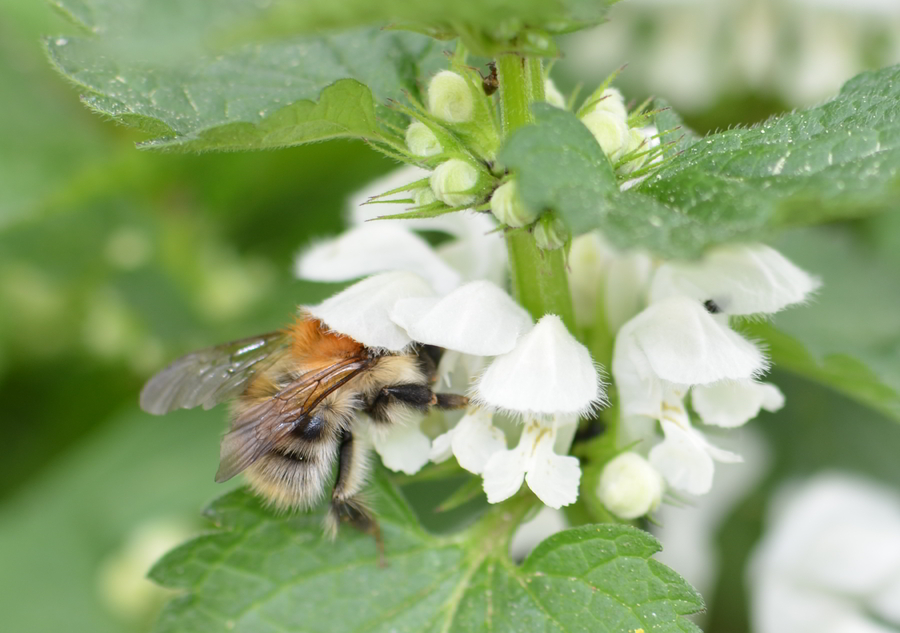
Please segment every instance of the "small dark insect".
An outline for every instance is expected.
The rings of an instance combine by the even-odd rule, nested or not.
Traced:
[[[495,61],[488,64],[490,71],[487,76],[482,75],[482,84],[485,94],[489,96],[493,95],[499,89],[499,83]]]
[[[717,303],[711,299],[705,301],[703,305],[710,314],[717,314],[721,313],[721,309]]]
[[[287,329],[195,352],[177,360],[154,376],[141,391],[140,405],[147,412],[159,415],[181,408],[212,407],[224,401],[233,401],[230,431],[222,438],[217,482],[223,482],[243,472],[256,493],[278,508],[310,508],[321,499],[336,463],[338,467],[325,528],[333,535],[341,521],[374,535],[381,551],[380,533],[377,522],[361,496],[368,472],[368,451],[353,436],[363,422],[356,414],[364,411],[375,426],[396,424],[406,410],[451,409],[465,407],[468,401],[464,396],[434,393],[431,389],[435,376],[434,349],[421,347],[405,353],[382,353],[367,347],[349,337],[336,334],[310,315],[303,315]]]

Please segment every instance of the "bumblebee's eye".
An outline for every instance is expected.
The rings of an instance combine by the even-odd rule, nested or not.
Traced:
[[[717,314],[721,313],[721,309],[717,303],[711,299],[705,301],[703,305],[710,314]]]

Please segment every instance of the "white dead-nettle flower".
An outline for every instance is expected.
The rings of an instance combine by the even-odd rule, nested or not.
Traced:
[[[440,142],[432,131],[424,124],[418,121],[414,121],[408,127],[406,131],[405,138],[407,146],[414,155],[422,157],[427,157],[440,154],[443,149]]]
[[[464,77],[450,70],[445,70],[436,74],[429,83],[427,98],[429,111],[437,117],[449,123],[465,123],[471,121],[474,115],[475,103],[470,87]]]
[[[779,411],[784,405],[786,399],[778,387],[769,383],[763,383],[748,379],[736,381],[723,381],[709,385],[697,385],[691,391],[691,403],[693,408],[705,424],[729,428],[739,427],[757,416],[762,409],[771,412]]]
[[[365,414],[359,414],[360,419],[359,428],[368,432],[354,433],[354,437],[364,438],[368,435],[372,446],[379,455],[384,466],[393,471],[410,475],[416,473],[429,462],[431,451],[431,439],[421,430],[422,416],[418,412],[408,411],[403,416],[387,427],[366,419]]]
[[[661,502],[664,489],[663,477],[641,455],[627,450],[607,463],[601,474],[596,493],[598,498],[610,512],[623,519],[634,519],[645,515],[657,509]]]
[[[431,188],[437,199],[452,207],[467,205],[473,203],[477,197],[472,192],[478,182],[478,172],[476,168],[466,161],[454,158],[440,164],[432,173],[430,179]]]
[[[788,306],[805,301],[820,285],[819,281],[795,265],[775,250],[762,244],[724,246],[713,249],[697,262],[670,262],[661,266],[654,277],[650,292],[651,302],[675,295],[691,297],[702,302],[711,302],[715,312],[732,315],[773,314]]]
[[[471,408],[451,430],[437,437],[432,444],[430,458],[435,462],[442,462],[454,455],[462,468],[475,474],[482,474],[488,461],[493,454],[506,449],[506,442],[504,432],[493,425],[491,411],[479,408]]]
[[[524,481],[543,503],[552,508],[558,508],[576,502],[581,476],[581,469],[577,458],[556,452],[557,441],[561,426],[574,426],[577,419],[573,416],[560,416],[550,420],[534,418],[526,421],[517,446],[509,450],[500,450],[492,454],[485,464],[483,474],[485,492],[490,503],[498,503],[514,495],[519,489]],[[562,451],[567,452],[568,446]]]
[[[895,490],[872,481],[841,473],[826,473],[806,482],[789,484],[779,491],[768,514],[766,530],[752,557],[749,577],[753,630],[762,633],[889,633],[900,629],[900,499]]]
[[[474,391],[474,401],[483,406],[525,416],[550,416],[560,414],[580,415],[589,412],[605,399],[605,393],[597,370],[587,349],[570,334],[560,318],[555,315],[545,315],[529,332],[520,338],[513,350],[495,358],[479,379]]]
[[[493,193],[490,200],[490,209],[493,215],[502,223],[512,227],[521,227],[531,223],[540,215],[528,208],[520,198],[515,180],[510,180],[497,188]]]
[[[405,330],[389,318],[398,300],[429,297],[435,294],[427,282],[416,274],[404,271],[396,271],[378,274],[358,282],[315,306],[305,306],[304,310],[322,322],[333,331],[350,337],[368,347],[395,352],[408,348],[414,341]]]
[[[567,106],[565,98],[556,86],[552,79],[548,77],[544,81],[544,96],[546,102],[554,106],[565,110]]]
[[[404,167],[377,181],[349,200],[348,230],[336,237],[316,243],[300,253],[295,262],[295,274],[301,279],[332,282],[353,280],[384,271],[405,270],[417,273],[429,282],[438,293],[445,294],[467,280],[484,279],[503,285],[506,277],[506,249],[502,236],[490,233],[496,228],[489,215],[459,212],[428,219],[396,220],[373,220],[378,216],[405,212],[410,205],[406,203],[364,205],[371,197],[428,177],[429,172],[415,167]],[[452,237],[437,247],[433,247],[417,234],[418,230],[441,231]],[[424,191],[433,196],[430,187],[426,185],[416,193]]]

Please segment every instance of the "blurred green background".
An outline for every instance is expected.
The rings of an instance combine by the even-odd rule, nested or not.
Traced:
[[[359,143],[336,142],[274,152],[189,156],[141,152],[133,146],[141,137],[92,115],[79,103],[78,93],[48,67],[39,38],[71,28],[39,0],[0,0],[0,447],[0,630],[19,633],[143,631],[152,623],[154,598],[128,586],[149,556],[200,525],[199,509],[224,489],[213,484],[224,413],[191,411],[156,419],[138,411],[137,394],[143,381],[172,358],[191,349],[277,328],[288,319],[297,303],[314,301],[332,292],[331,286],[299,282],[290,275],[292,255],[311,238],[340,231],[346,196],[393,165]],[[641,98],[654,91],[682,108],[689,123],[701,132],[756,120],[822,98],[857,71],[900,60],[897,20],[816,12],[809,2],[788,17],[777,2],[719,3],[733,8],[712,21],[708,2],[625,3],[614,12],[611,24],[568,41],[568,58],[554,71],[562,88],[599,78],[627,59],[633,62],[622,83],[631,98]],[[747,631],[741,566],[759,533],[767,495],[781,479],[831,466],[859,470],[895,485],[900,481],[900,426],[815,384],[776,373],[789,399],[787,408],[758,422],[773,449],[773,465],[760,488],[740,503],[719,532],[724,571],[710,599],[707,631]],[[825,341],[831,328],[858,331],[858,343],[881,355],[889,372],[900,348],[897,323],[900,312],[900,223],[891,216],[809,232],[780,245],[801,264],[826,279],[820,302],[796,311],[793,327],[819,327]],[[829,50],[831,72],[825,76],[815,50]],[[659,74],[664,58],[672,72]],[[763,56],[747,62],[747,50]]]

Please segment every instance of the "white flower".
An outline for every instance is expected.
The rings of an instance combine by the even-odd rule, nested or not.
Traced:
[[[502,223],[512,227],[521,227],[531,223],[538,217],[538,213],[532,212],[521,200],[517,190],[517,185],[514,180],[510,180],[496,188],[490,199],[490,208],[493,215]]]
[[[714,460],[725,463],[736,463],[742,461],[740,456],[712,445],[701,432],[693,428],[679,399],[666,399],[666,412],[660,421],[665,438],[650,451],[649,463],[662,474],[670,486],[694,495],[701,495],[709,492],[712,486],[714,470]]]
[[[556,86],[552,79],[548,77],[544,81],[544,94],[546,102],[554,106],[562,109],[566,109],[566,102],[565,98]]]
[[[431,440],[421,429],[422,415],[410,412],[401,419],[390,425],[384,425],[368,420],[364,427],[369,429],[372,445],[381,458],[383,464],[390,470],[411,475],[416,473],[428,463],[432,448]]]
[[[410,337],[415,341],[477,356],[492,356],[511,352],[520,336],[532,328],[531,316],[500,288],[488,281],[473,281],[458,288],[442,298],[414,298],[397,301],[390,315],[396,323],[405,328]]]
[[[371,197],[426,178],[429,172],[413,167],[404,167],[377,181],[349,200],[348,220],[351,228],[337,237],[319,242],[303,251],[295,261],[295,273],[299,278],[317,281],[346,281],[389,270],[407,270],[423,277],[441,294],[447,293],[464,281],[475,279],[488,279],[502,286],[506,277],[506,249],[502,236],[490,233],[496,228],[489,215],[459,212],[428,219],[368,221],[378,216],[404,212],[408,203],[364,205]],[[442,231],[453,238],[434,249],[416,234],[415,230]],[[427,184],[421,191],[431,192]]]
[[[414,155],[422,157],[427,157],[440,154],[443,149],[440,142],[432,131],[426,125],[419,121],[414,121],[408,127],[406,131],[405,138],[407,146]]]
[[[830,473],[780,490],[770,511],[764,537],[752,556],[750,578],[753,630],[762,633],[843,633],[849,631],[887,633],[900,627],[900,499],[895,490],[849,475]]]
[[[333,331],[350,337],[366,346],[396,352],[408,347],[413,341],[404,329],[390,319],[390,314],[397,302],[402,299],[434,296],[434,291],[422,278],[410,272],[398,271],[383,273],[367,278],[314,306],[305,306],[303,310],[321,321]]]
[[[610,512],[623,519],[634,519],[653,511],[660,505],[664,488],[663,478],[645,459],[636,453],[628,451],[620,454],[605,465],[597,487],[597,496]]]
[[[557,315],[545,315],[529,332],[521,337],[513,350],[496,358],[478,380],[474,393],[474,400],[484,406],[529,415],[582,414],[591,410],[605,398],[598,373],[587,349],[573,338]]]
[[[549,507],[558,508],[576,502],[581,474],[578,458],[556,454],[554,450],[557,432],[557,421],[545,422],[531,420],[526,423],[518,444],[514,449],[495,452],[488,460],[484,468],[484,489],[490,503],[498,503],[514,495],[519,489],[524,481],[540,500]]]
[[[478,184],[478,172],[475,167],[463,160],[454,158],[441,163],[432,173],[430,179],[431,188],[435,196],[450,207],[454,207],[467,205],[475,201],[476,197],[471,191]]]
[[[708,385],[696,386],[692,389],[692,406],[705,424],[729,428],[737,427],[756,417],[762,408],[773,413],[784,407],[785,397],[776,385],[768,383],[762,383],[751,380],[738,380],[736,381],[722,381]]]
[[[449,123],[464,123],[473,120],[475,105],[471,90],[466,80],[461,75],[449,70],[445,70],[436,74],[429,83],[427,98],[429,111],[437,117]]]
[[[704,385],[728,379],[736,380],[754,377],[766,368],[766,361],[759,349],[710,315],[704,307],[695,300],[682,297],[672,297],[651,305],[623,326],[616,338],[612,369],[625,415],[646,415],[657,419],[661,418],[664,392],[669,385]]]
[[[490,457],[495,453],[506,449],[505,436],[501,430],[492,425],[492,413],[484,409],[474,408],[467,412],[454,428],[436,438],[432,445],[430,457],[434,462],[440,462],[449,458],[452,453],[461,467],[475,474],[481,474]]]
[[[671,262],[663,265],[657,271],[650,289],[651,302],[675,295],[691,297],[702,302],[711,301],[719,312],[731,315],[772,314],[790,305],[802,302],[819,287],[820,282],[795,265],[775,250],[762,244],[730,245],[713,249],[697,262]]]

